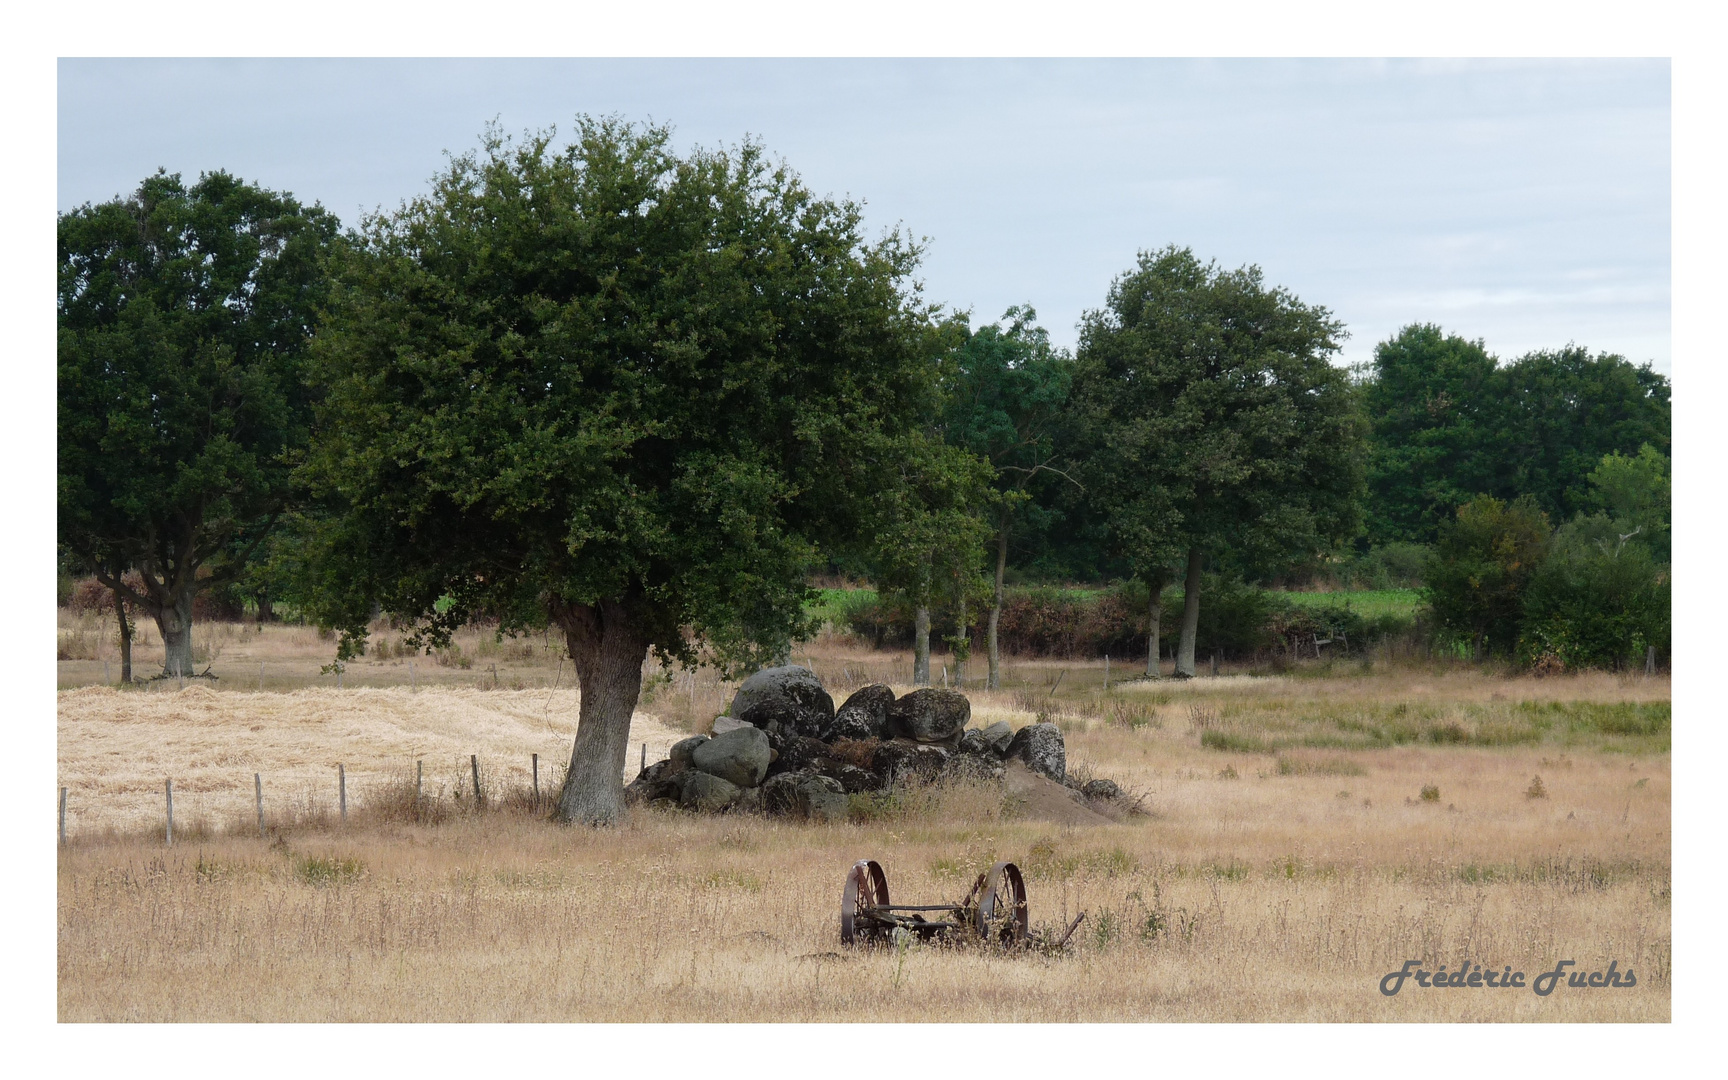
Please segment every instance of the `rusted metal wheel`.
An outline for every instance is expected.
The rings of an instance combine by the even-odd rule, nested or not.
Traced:
[[[883,928],[870,913],[870,908],[884,906],[890,902],[885,874],[879,864],[873,860],[859,860],[848,873],[843,891],[840,924],[842,945],[850,945],[871,941],[881,936]]]
[[[994,865],[988,873],[984,890],[975,913],[975,927],[984,941],[1021,946],[1028,939],[1029,927],[1025,885],[1020,870],[1011,862],[1001,862]]]

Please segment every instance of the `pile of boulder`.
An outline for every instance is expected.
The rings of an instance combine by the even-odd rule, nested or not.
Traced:
[[[1000,781],[1008,761],[1021,761],[1028,770],[1060,784],[1068,781],[1063,734],[1054,723],[1035,723],[1015,731],[1004,721],[972,729],[970,703],[963,693],[947,688],[922,688],[897,698],[890,687],[876,683],[856,691],[837,709],[814,672],[797,665],[760,670],[742,683],[725,716],[716,718],[713,735],[697,735],[673,745],[667,759],[647,766],[625,790],[632,802],[706,812],[751,811],[817,821],[845,819],[853,794],[886,790],[913,778],[928,782],[955,777]]]

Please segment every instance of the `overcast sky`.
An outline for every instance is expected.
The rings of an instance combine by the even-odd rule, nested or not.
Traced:
[[[897,224],[930,241],[921,275],[929,297],[992,322],[1012,303],[1031,303],[1057,343],[1073,345],[1076,322],[1142,250],[1176,242],[1230,267],[1256,262],[1270,281],[1331,309],[1350,329],[1343,360],[1367,360],[1375,343],[1415,321],[1478,338],[1502,358],[1574,342],[1670,370],[1670,75],[1667,61],[1393,62],[1356,61],[200,60],[60,60],[58,70],[58,208],[127,193],[159,166],[188,177],[216,167],[325,205],[345,221],[423,191],[446,151],[465,151],[494,117],[510,132],[569,123],[580,112],[671,123],[679,146],[729,144],[752,133],[818,192],[862,200],[873,231]]]

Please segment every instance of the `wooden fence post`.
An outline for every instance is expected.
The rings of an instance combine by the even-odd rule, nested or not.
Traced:
[[[105,659],[103,662],[103,682],[105,685],[109,683],[110,679],[109,662]]]
[[[339,810],[341,822],[345,824],[347,815],[346,800],[345,766],[339,762],[338,768],[339,772]]]
[[[1109,689],[1109,657],[1107,652],[1104,657],[1104,691],[1107,693]]]
[[[260,661],[259,667],[258,686],[259,692],[262,692],[264,684],[264,662]]]
[[[483,807],[486,802],[481,788],[478,770],[477,755],[471,753],[471,768],[475,803],[477,807]]]
[[[423,789],[423,760],[417,760],[416,791],[416,802],[420,801],[423,797],[422,793]]]
[[[261,840],[265,838],[265,832],[264,815],[262,805],[261,774],[255,772],[255,797],[258,831]]]
[[[532,776],[533,792],[534,798],[538,801],[540,794],[538,779],[538,754],[534,752],[531,756],[532,760]]]
[[[172,846],[173,840],[173,817],[172,784],[171,778],[167,778],[165,786],[166,796],[166,842],[167,846]]]
[[[1655,656],[1656,650],[1654,645],[1649,645],[1647,648],[1645,668],[1645,675],[1653,674],[1655,670]]]
[[[59,842],[63,847],[66,842],[66,813],[68,789],[63,786],[60,793],[59,806]]]
[[[645,771],[646,767],[646,743],[644,742],[641,746],[641,763],[638,771]]]
[[[409,663],[409,669],[411,684],[411,690],[417,690],[417,676],[414,664],[411,660]]]

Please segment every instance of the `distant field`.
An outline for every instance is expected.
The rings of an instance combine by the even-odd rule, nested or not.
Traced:
[[[1389,615],[1413,616],[1422,603],[1420,591],[1415,589],[1385,589],[1324,592],[1272,591],[1278,596],[1300,606],[1347,605],[1350,609],[1367,618]],[[816,590],[818,598],[809,605],[810,611],[823,620],[835,622],[843,612],[845,603],[851,598],[876,597],[876,591],[872,589],[823,588]],[[1061,590],[1066,595],[1083,595],[1101,590],[1070,586]]]
[[[1326,592],[1309,592],[1289,591],[1276,594],[1299,606],[1320,606],[1347,605],[1352,611],[1369,618],[1387,615],[1413,616],[1422,603],[1421,592],[1415,589],[1387,589]]]

